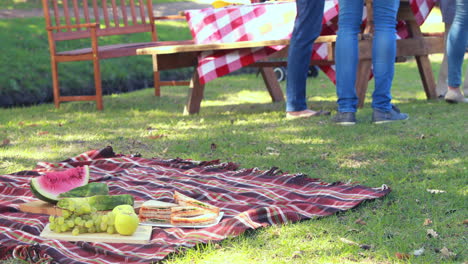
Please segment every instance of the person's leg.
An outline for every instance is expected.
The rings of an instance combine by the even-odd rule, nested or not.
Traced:
[[[392,109],[391,102],[391,88],[394,75],[394,68],[396,53],[396,18],[399,6],[399,0],[374,0],[374,21],[375,29],[373,41],[372,61],[375,84],[375,88],[373,94],[372,108],[387,112]]]
[[[456,10],[455,17],[449,32],[447,40],[448,71],[448,91],[445,99],[449,102],[453,102],[466,101],[461,93],[460,88],[462,76],[461,72],[464,56],[468,41],[468,0],[456,0]]]
[[[394,68],[396,53],[396,18],[398,11],[400,0],[374,0],[374,21],[375,29],[373,41],[372,61],[375,84],[375,88],[373,93],[372,108],[373,108],[372,121],[375,124],[379,124],[409,119],[408,114],[401,113],[397,107],[391,104],[391,90],[394,74]]]
[[[290,42],[288,54],[287,79],[286,92],[287,99],[286,104],[286,112],[307,110],[306,95],[306,84],[307,76],[312,50],[313,43],[320,34],[322,27],[322,22],[324,6],[324,0],[297,0],[297,16],[295,22],[293,31]]]
[[[442,97],[446,94],[448,86],[447,83],[447,74],[448,76],[447,67],[448,67],[447,60],[447,55],[446,50],[444,53],[442,62],[439,71],[438,79],[436,87],[436,92],[437,96]],[[444,41],[446,42],[447,37],[450,27],[451,24],[445,23]]]
[[[339,13],[337,37],[335,51],[336,73],[336,88],[338,108],[338,112],[356,112],[358,100],[355,87],[358,59],[358,34],[360,31],[360,27],[362,20],[363,4],[363,0],[339,0]]]

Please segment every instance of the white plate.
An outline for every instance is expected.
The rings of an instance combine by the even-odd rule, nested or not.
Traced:
[[[211,224],[205,225],[177,225],[175,226],[171,224],[165,223],[159,223],[145,222],[141,222],[140,225],[145,225],[159,227],[163,227],[170,228],[174,227],[185,228],[204,228],[213,226],[219,223],[222,218],[224,214],[224,212],[220,212],[219,216],[217,217],[215,222]]]

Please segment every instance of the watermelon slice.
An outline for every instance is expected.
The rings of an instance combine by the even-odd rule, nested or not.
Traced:
[[[30,184],[31,189],[33,193],[38,199],[51,203],[55,204],[58,200],[59,194],[66,192],[73,189],[87,184],[89,180],[89,167],[87,166],[72,168],[61,171],[48,172],[44,175],[37,177],[31,179]]]

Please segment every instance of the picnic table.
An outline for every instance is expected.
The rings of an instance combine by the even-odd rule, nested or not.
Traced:
[[[285,60],[281,62],[271,60],[285,59],[296,13],[296,3],[292,1],[281,2],[272,2],[258,3],[247,5],[236,5],[219,8],[209,8],[193,10],[188,10],[184,12],[195,43],[192,48],[185,47],[170,49],[170,47],[161,48],[147,48],[137,51],[138,54],[158,56],[178,55],[181,60],[183,55],[189,57],[196,68],[186,107],[186,114],[198,113],[203,95],[204,87],[207,82],[226,75],[244,67],[258,66],[263,70],[270,70],[269,67],[288,64]],[[405,41],[398,43],[398,53],[399,57],[408,56],[413,56],[417,59],[423,85],[426,92],[427,98],[435,98],[435,85],[428,54],[443,52],[443,37],[424,37],[419,27],[427,17],[434,5],[434,0],[401,0],[401,5],[399,13],[398,38]],[[337,32],[338,0],[325,0],[323,24],[321,35],[314,46],[311,58],[311,65],[317,65],[335,83],[335,72],[333,54],[333,47]],[[357,86],[361,107],[363,100],[370,74],[370,47],[372,43],[367,40],[363,39],[360,54],[362,70],[359,74]],[[263,75],[273,101],[282,101],[283,94],[274,74]],[[162,61],[155,60],[155,70],[161,70],[168,66]],[[364,8],[363,22],[366,22],[368,8]],[[373,1],[366,0],[369,7]]]

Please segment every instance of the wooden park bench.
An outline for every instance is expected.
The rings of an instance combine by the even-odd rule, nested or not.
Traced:
[[[156,18],[153,14],[153,5],[151,0],[42,0],[44,14],[49,43],[53,86],[53,91],[55,107],[59,107],[61,102],[68,101],[96,101],[97,109],[102,110],[103,108],[100,64],[100,60],[105,59],[136,55],[136,50],[140,48],[173,45],[193,44],[193,40],[177,41],[158,41],[155,21],[161,19],[180,19],[185,17],[175,15]],[[92,61],[94,70],[94,77],[95,95],[85,96],[62,96],[60,92],[58,66],[59,62]],[[99,44],[98,37],[148,32],[148,42],[140,43],[120,43],[104,46]],[[57,42],[77,39],[90,39],[89,47],[73,50],[59,51]],[[189,81],[171,81],[161,82],[159,72],[154,72],[155,95],[159,96],[160,85],[188,85]]]

